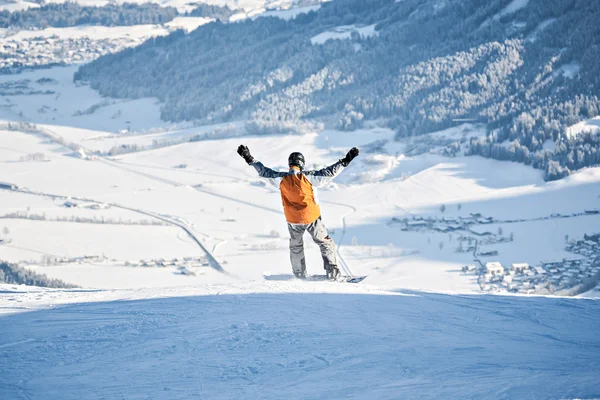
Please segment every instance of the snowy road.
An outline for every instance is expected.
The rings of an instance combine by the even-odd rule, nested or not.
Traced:
[[[546,399],[599,397],[600,391],[600,301],[533,297],[465,296],[422,293],[395,295],[364,285],[253,282],[234,287],[218,285],[181,289],[181,297],[151,298],[161,294],[154,290],[91,292],[44,291],[22,294],[0,289],[0,305],[3,309],[21,298],[24,305],[38,310],[0,316],[0,399],[185,399],[274,398],[330,399],[465,398]],[[49,303],[77,302],[82,302],[46,309]]]

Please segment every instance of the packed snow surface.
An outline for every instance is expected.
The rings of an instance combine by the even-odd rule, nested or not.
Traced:
[[[41,299],[74,303],[0,316],[0,397],[4,399],[31,398],[55,399],[148,398],[186,399],[191,398],[356,398],[396,399],[401,398],[485,398],[506,399],[591,398],[599,393],[600,341],[596,333],[600,327],[600,302],[594,300],[487,296],[465,296],[412,292],[406,294],[382,292],[364,285],[280,282],[187,288],[175,291],[116,291],[100,292],[44,290],[21,293],[19,287],[0,285],[1,307],[9,307],[13,297],[22,300],[13,307],[34,307]]]

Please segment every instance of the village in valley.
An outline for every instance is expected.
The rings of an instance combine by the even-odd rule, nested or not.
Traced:
[[[536,266],[525,263],[513,263],[509,268],[496,261],[488,262],[478,268],[473,265],[467,265],[462,268],[464,273],[478,274],[478,282],[482,290],[489,292],[497,292],[506,291],[525,294],[556,294],[567,295],[592,289],[600,280],[600,234],[594,234],[583,239],[571,241],[564,249],[580,255],[560,260],[543,260]]]
[[[389,226],[398,226],[404,232],[432,232],[458,234],[456,253],[471,253],[475,262],[461,267],[461,273],[475,276],[481,290],[487,292],[507,292],[525,294],[546,294],[573,295],[590,290],[597,286],[600,279],[600,233],[586,235],[582,238],[570,238],[565,236],[565,251],[573,253],[573,256],[554,260],[541,260],[534,266],[516,259],[509,266],[493,259],[500,254],[496,249],[484,251],[479,246],[514,242],[515,238],[512,232],[506,236],[501,226],[495,232],[488,228],[491,224],[525,222],[527,220],[499,220],[477,213],[472,213],[467,216],[449,217],[429,217],[415,216],[411,218],[392,218]],[[567,215],[556,214],[536,220],[600,215],[600,210],[593,209]],[[440,212],[445,212],[445,206],[441,206]]]
[[[50,267],[55,267],[79,265],[108,265],[133,268],[168,268],[173,269],[174,274],[188,275],[193,276],[199,273],[200,268],[207,267],[210,265],[207,257],[203,256],[197,257],[176,257],[167,259],[163,258],[153,259],[129,260],[125,261],[110,259],[103,255],[88,255],[76,257],[58,257],[43,255],[40,260],[22,261],[18,263],[19,267],[37,266]]]
[[[70,38],[50,37],[36,37],[17,39],[4,39],[0,45],[0,70],[5,72],[16,71],[22,68],[48,67],[58,65],[65,65],[89,61],[98,58],[103,55],[116,52],[140,44],[144,38],[126,37],[99,39],[93,39],[87,36]]]

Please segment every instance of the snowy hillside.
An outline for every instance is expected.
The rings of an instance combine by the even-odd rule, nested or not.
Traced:
[[[362,148],[362,155],[328,188],[320,193],[323,217],[337,243],[346,274],[369,275],[367,282],[387,287],[450,292],[559,293],[567,289],[580,293],[597,285],[597,253],[582,244],[586,235],[597,234],[600,170],[592,167],[558,182],[544,183],[540,172],[519,164],[470,157],[445,155],[447,143],[483,134],[480,126],[468,124],[417,138],[395,141],[393,131],[385,128],[368,128],[349,133],[330,129],[311,134],[247,136],[243,122],[178,129],[156,119],[158,111],[151,100],[122,101],[98,97],[89,87],[76,85],[67,79],[73,68],[58,68],[21,74],[30,82],[32,93],[6,97],[3,117],[12,120],[24,119],[36,125],[5,125],[0,138],[0,159],[4,162],[2,181],[19,186],[17,190],[0,191],[3,212],[0,229],[7,227],[1,258],[83,287],[122,288],[223,283],[239,280],[263,281],[263,273],[280,274],[290,273],[287,234],[279,194],[264,184],[234,151],[241,142],[248,145],[255,157],[274,168],[285,169],[287,154],[300,149],[305,155],[310,169],[336,162],[352,145]],[[321,273],[323,264],[313,244],[308,242],[308,273]],[[506,269],[506,280],[486,275],[484,268],[487,262],[500,262]],[[529,263],[532,275],[509,273],[512,264]],[[206,249],[219,264],[215,270],[207,260]],[[38,87],[55,91],[52,96],[37,93]],[[477,265],[477,271],[460,272],[466,265]],[[541,267],[546,275],[539,275],[533,267]],[[547,262],[563,263],[561,270]],[[162,128],[153,133],[141,133],[152,128]]]
[[[543,171],[545,180],[557,180],[585,167],[600,165],[600,138],[598,134],[568,135],[568,126],[600,114],[598,55],[594,50],[599,45],[600,31],[597,24],[600,9],[590,2],[553,0],[428,0],[378,1],[339,0],[323,4],[315,11],[285,21],[275,18],[256,18],[233,24],[207,24],[188,35],[171,35],[168,40],[152,41],[138,47],[136,51],[110,54],[81,67],[74,76],[76,80],[88,83],[103,95],[125,99],[156,98],[161,101],[161,118],[173,122],[221,123],[250,119],[247,126],[254,135],[284,132],[307,133],[324,125],[350,131],[377,124],[394,130],[399,138],[418,136],[454,127],[458,121],[481,123],[487,128],[486,135],[473,139],[467,150],[468,154],[522,163]]]

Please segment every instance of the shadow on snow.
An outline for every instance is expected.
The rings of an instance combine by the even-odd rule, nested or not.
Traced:
[[[600,302],[594,300],[451,295],[414,292],[403,292],[410,295],[300,293],[278,294],[274,293],[218,295],[75,304],[57,308],[0,317],[0,397],[7,399],[23,397],[53,399],[105,398],[280,398],[286,395],[295,398],[536,398],[597,397],[600,390],[597,378],[600,374]]]

